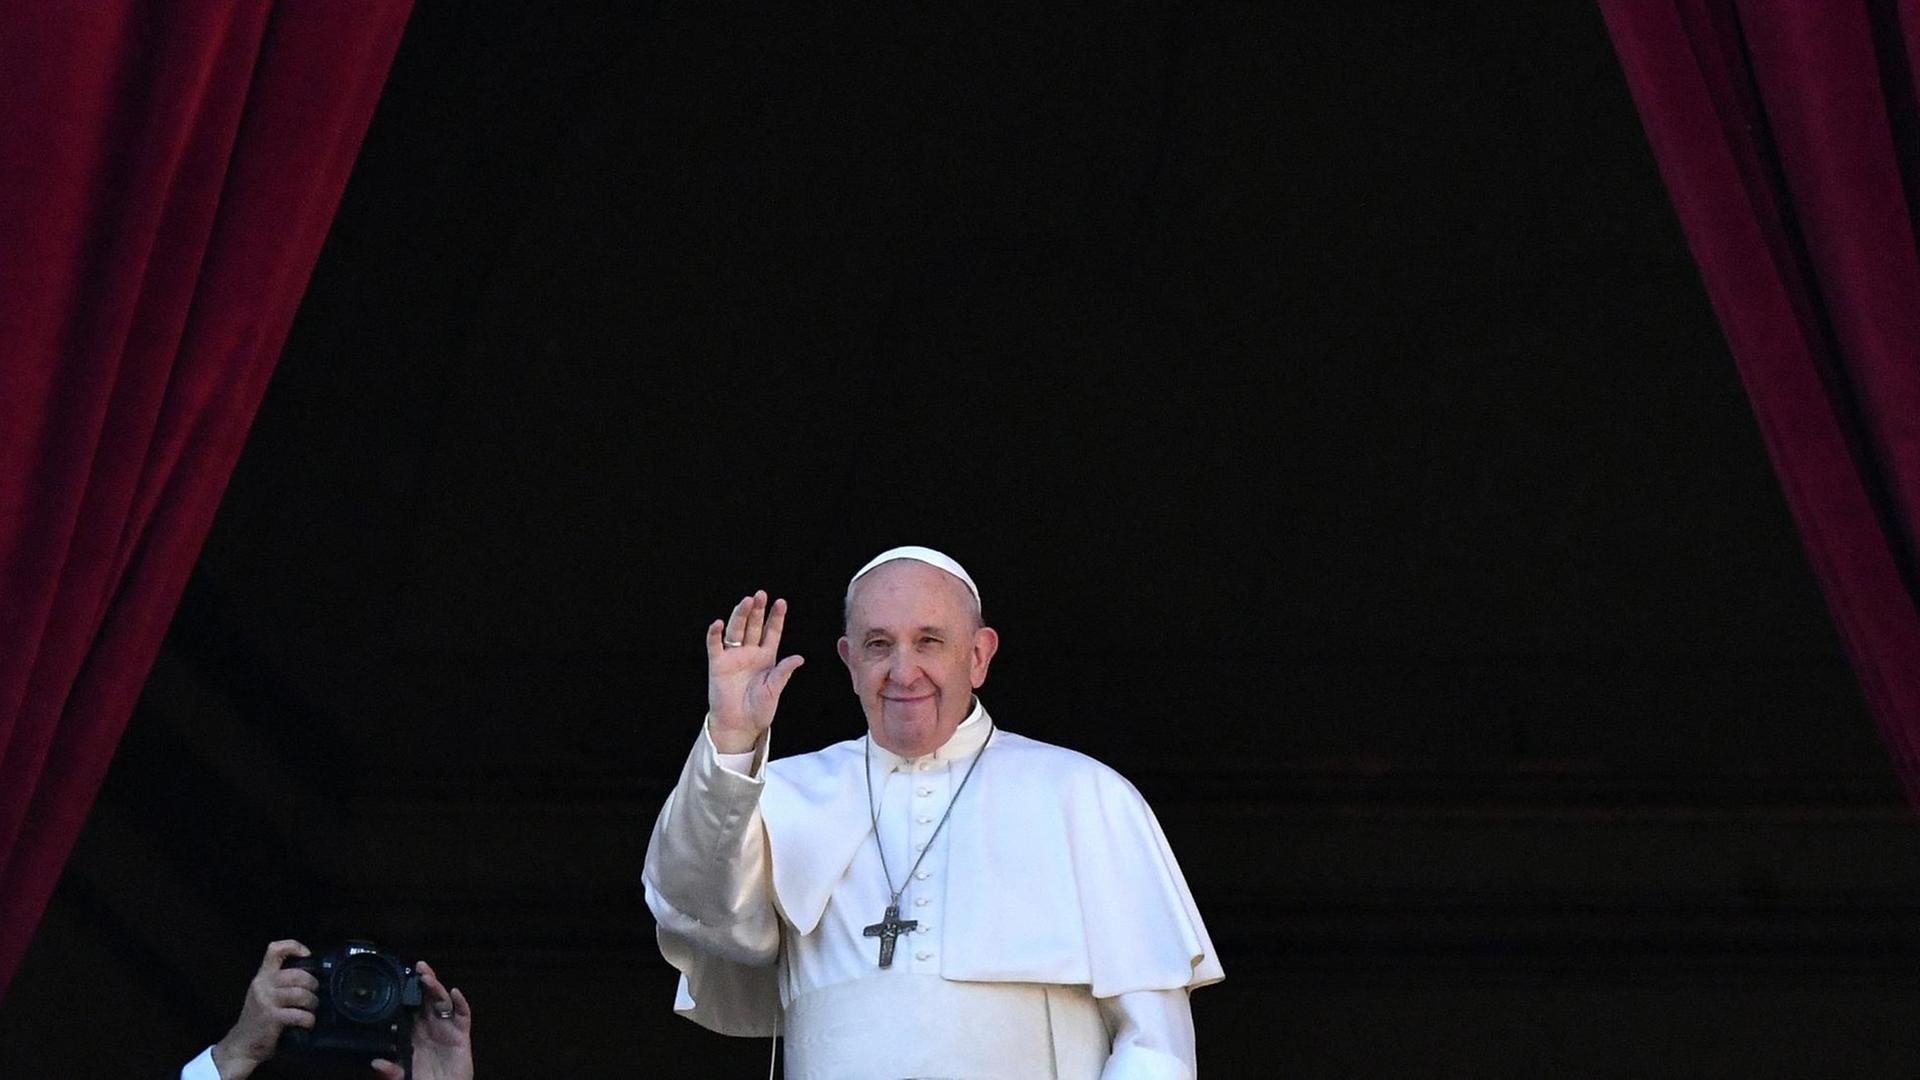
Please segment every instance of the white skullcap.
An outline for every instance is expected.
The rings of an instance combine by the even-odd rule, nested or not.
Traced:
[[[922,546],[900,546],[883,552],[865,564],[850,579],[848,585],[849,595],[855,582],[878,566],[888,562],[903,559],[918,561],[939,569],[959,579],[973,595],[977,606],[981,604],[980,591],[970,575],[958,562],[942,552]]]

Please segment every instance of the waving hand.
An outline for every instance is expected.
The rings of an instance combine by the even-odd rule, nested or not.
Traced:
[[[765,590],[739,600],[727,619],[713,621],[706,633],[710,730],[716,749],[725,754],[749,751],[773,721],[780,694],[796,669],[805,661],[797,654],[779,660],[778,651],[787,611],[785,599],[769,602]]]

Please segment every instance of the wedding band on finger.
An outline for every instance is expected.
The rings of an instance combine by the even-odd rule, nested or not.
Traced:
[[[732,641],[723,639],[723,648],[733,648],[744,647],[744,641]]]
[[[435,1016],[444,1020],[453,1018],[454,1012],[452,1008],[436,1006],[434,1010]]]

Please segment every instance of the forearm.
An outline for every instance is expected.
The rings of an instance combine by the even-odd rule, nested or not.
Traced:
[[[1113,1033],[1112,1050],[1101,1080],[1193,1080],[1197,1073],[1196,1051],[1189,998],[1185,989],[1134,992],[1096,1000],[1103,1016]]]
[[[723,768],[712,743],[703,731],[658,819],[648,848],[643,875],[648,904],[663,928],[738,962],[764,964],[776,959],[779,943],[778,921],[772,902],[767,840],[759,814],[759,798],[765,778]],[[737,762],[759,772],[761,752],[756,751],[751,762]]]

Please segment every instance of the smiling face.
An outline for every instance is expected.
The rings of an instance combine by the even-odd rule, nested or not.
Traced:
[[[981,624],[971,593],[960,580],[930,565],[908,558],[882,564],[855,581],[849,596],[846,632],[837,649],[848,669],[875,743],[903,757],[918,757],[942,746],[971,711],[972,691],[984,684],[998,634]]]

